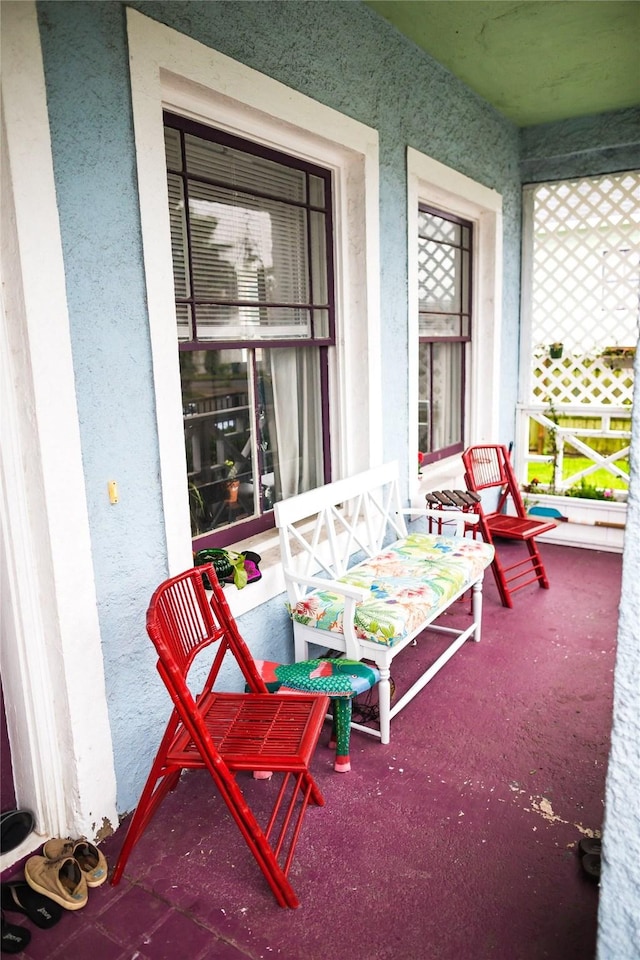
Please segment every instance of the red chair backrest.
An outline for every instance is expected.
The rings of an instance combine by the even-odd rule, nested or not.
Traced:
[[[154,592],[147,611],[146,628],[159,656],[158,668],[165,682],[170,678],[172,685],[184,686],[191,666],[197,654],[206,647],[215,643],[219,645],[204,689],[211,689],[228,651],[236,661],[251,691],[263,693],[267,692],[266,686],[259,674],[249,650],[241,636],[216,577],[213,565],[204,564],[164,581]],[[207,576],[212,587],[210,599],[204,587],[203,576]]]
[[[505,461],[504,456],[505,448],[496,445],[472,446],[463,453],[462,458],[471,490],[477,491],[497,486],[503,486],[509,481],[504,468]]]
[[[517,480],[512,466],[507,448],[503,445],[475,445],[467,449],[462,455],[462,459],[465,469],[465,479],[468,489],[477,492],[495,487],[502,488],[495,513],[501,512],[507,498],[511,498],[518,516],[522,517],[527,516]]]

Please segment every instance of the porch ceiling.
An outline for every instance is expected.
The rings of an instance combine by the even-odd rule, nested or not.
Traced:
[[[370,7],[452,72],[519,127],[601,113],[640,105],[640,3],[635,0],[540,0],[533,2],[445,0],[365,0]]]

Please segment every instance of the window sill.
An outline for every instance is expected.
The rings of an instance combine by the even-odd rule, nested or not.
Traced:
[[[262,556],[259,566],[261,579],[248,584],[240,590],[232,584],[224,584],[224,594],[234,617],[239,617],[264,603],[285,592],[285,586],[277,531],[272,531],[229,545],[227,549],[239,552],[252,551]]]
[[[412,492],[411,502],[413,507],[425,507],[425,494],[434,490],[453,489],[465,489],[464,472],[460,456],[456,456],[427,465],[420,470],[418,482]]]

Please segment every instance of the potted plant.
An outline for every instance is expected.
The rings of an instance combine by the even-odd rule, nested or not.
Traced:
[[[615,369],[629,368],[633,366],[636,350],[636,346],[608,346],[602,351],[601,356],[604,361],[610,368]]]
[[[555,342],[550,344],[549,349],[549,354],[552,359],[560,359],[563,354],[563,342]]]
[[[225,460],[225,466],[227,470],[225,488],[226,494],[225,499],[227,503],[233,503],[237,502],[240,483],[237,478],[238,470],[234,460]]]
[[[206,506],[199,488],[193,482],[189,482],[189,502],[191,523],[192,535],[195,536],[202,532],[206,521]]]
[[[194,557],[196,567],[206,563],[212,563],[218,580],[222,585],[229,576],[233,575],[233,582],[238,589],[242,589],[247,583],[248,577],[245,565],[245,554],[221,548],[211,548],[198,551]],[[205,587],[211,588],[207,578],[205,582]]]
[[[583,499],[604,500],[614,501],[614,491],[610,488],[601,488],[587,482],[583,476],[577,485],[575,484],[564,492],[564,496]]]

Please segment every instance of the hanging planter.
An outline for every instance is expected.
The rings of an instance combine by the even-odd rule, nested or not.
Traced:
[[[552,359],[560,359],[563,354],[563,343],[559,342],[555,342],[549,345],[549,354]]]
[[[607,347],[602,351],[601,356],[605,363],[612,369],[620,369],[633,367],[636,350],[636,346],[622,347],[616,346]]]

